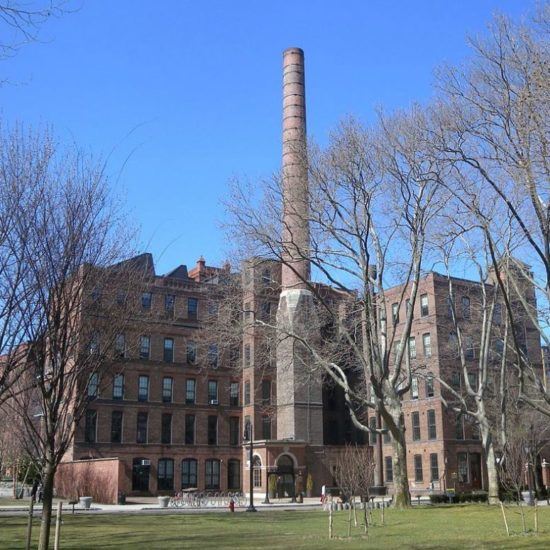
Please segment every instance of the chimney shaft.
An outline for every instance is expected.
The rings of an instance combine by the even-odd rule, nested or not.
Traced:
[[[282,268],[282,289],[295,289],[306,288],[310,275],[309,261],[307,259],[309,252],[308,183],[306,129],[305,80],[304,53],[300,48],[289,48],[283,52],[283,134],[282,157],[283,197],[283,229],[282,233],[284,262]]]

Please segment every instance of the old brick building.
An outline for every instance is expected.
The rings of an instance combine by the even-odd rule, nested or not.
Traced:
[[[442,397],[452,403],[452,396],[437,380],[441,379],[460,393],[464,392],[464,379],[458,353],[455,322],[452,317],[450,291],[452,285],[456,318],[463,335],[464,356],[471,384],[477,388],[478,365],[482,324],[481,282],[447,276],[432,272],[420,279],[408,347],[413,374],[411,389],[402,401],[405,418],[407,450],[407,470],[412,495],[425,494],[432,490],[441,491],[452,489],[458,492],[487,489],[487,482],[479,431],[474,421],[445,407]],[[492,322],[490,362],[497,375],[503,350],[504,305],[497,301]],[[371,436],[369,442],[375,447],[379,465],[383,463],[382,478],[391,493],[393,477],[391,437],[387,434],[380,438]],[[541,365],[540,336],[532,323],[526,318],[522,327],[515,328],[532,365]],[[399,286],[386,291],[389,317],[397,327],[396,337],[405,326],[407,299],[398,306],[403,287]],[[524,295],[530,300],[535,300],[533,287],[523,286]],[[492,284],[485,284],[485,290],[492,291]],[[369,420],[374,427],[377,421],[374,416]]]
[[[72,491],[85,477],[85,490],[96,487],[101,499],[115,500],[118,492],[129,494],[169,494],[187,488],[214,491],[250,490],[247,440],[254,436],[253,487],[259,493],[266,493],[269,475],[277,476],[278,493],[293,496],[296,480],[311,474],[316,495],[324,484],[333,485],[331,462],[346,442],[365,443],[365,433],[354,428],[341,391],[302,370],[303,355],[289,337],[276,343],[265,337],[265,328],[246,320],[259,319],[298,335],[308,326],[314,306],[306,251],[309,245],[307,172],[300,156],[306,147],[304,53],[295,47],[284,52],[283,101],[283,235],[284,261],[245,262],[239,275],[231,274],[228,266],[211,267],[201,258],[190,271],[183,264],[166,275],[156,275],[152,258],[148,253],[132,260],[141,264],[146,276],[134,290],[135,312],[127,331],[117,337],[117,358],[110,373],[88,384],[88,411],[76,431],[74,442],[61,467],[56,485],[64,492]],[[451,488],[461,491],[486,488],[482,453],[476,426],[445,408],[438,376],[457,389],[461,386],[448,299],[448,278],[431,272],[420,281],[408,351],[415,373],[409,394],[403,400],[406,430],[408,475],[413,495]],[[215,312],[225,279],[238,277],[240,308],[246,325],[235,351],[200,336],[209,330],[204,321]],[[453,277],[457,316],[465,336],[465,355],[475,378],[476,344],[480,326],[479,283]],[[377,483],[392,491],[393,451],[389,435],[369,439],[378,464]],[[387,290],[389,314],[400,333],[404,327],[406,300],[399,300],[402,286]],[[541,351],[537,332],[525,325],[523,343],[534,364],[540,361]],[[370,414],[369,424],[380,429],[375,415]],[[498,354],[499,339],[494,344]]]

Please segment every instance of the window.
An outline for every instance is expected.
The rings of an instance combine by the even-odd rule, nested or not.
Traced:
[[[388,444],[391,443],[391,434],[387,428],[387,426],[385,422],[383,424],[383,429],[385,429],[386,430],[383,436],[383,442],[384,444]]]
[[[395,324],[399,323],[399,304],[397,303],[393,303],[391,307],[392,307],[392,318],[393,324]]]
[[[251,397],[250,386],[250,382],[248,379],[244,384],[244,404],[245,406],[250,405]]]
[[[229,425],[230,433],[229,432],[230,445],[235,446],[239,445],[239,427],[240,421],[239,417],[230,417],[229,421]]]
[[[124,374],[118,374],[113,377],[113,391],[112,395],[114,400],[122,400],[124,396]]]
[[[477,391],[478,387],[478,378],[477,373],[470,372],[469,374],[468,372],[468,380],[471,387],[474,391]]]
[[[111,443],[121,443],[122,441],[123,411],[112,411],[111,416]]]
[[[259,457],[258,456],[254,456],[253,461],[253,485],[256,489],[257,488],[261,487],[261,477],[262,479],[261,470],[261,461]]]
[[[158,460],[158,473],[157,480],[158,484],[157,486],[159,491],[162,490],[173,490],[174,486],[174,463],[173,459],[164,458]]]
[[[451,332],[450,334],[449,332],[448,342],[449,354],[454,357],[458,356],[458,338],[456,333],[455,332]]]
[[[126,353],[125,336],[124,334],[117,334],[115,338],[115,357],[118,358],[124,358]]]
[[[271,418],[267,416],[263,416],[265,417],[262,417],[262,439],[267,440],[271,439],[271,424],[272,426]]]
[[[433,440],[437,439],[436,421],[436,417],[435,410],[431,409],[427,411],[428,433],[428,439]]]
[[[271,302],[267,301],[263,301],[260,305],[260,319],[266,322],[270,320],[271,316]]]
[[[269,268],[265,268],[262,272],[262,284],[265,285],[270,285],[271,283],[271,272]]]
[[[468,483],[469,479],[468,472],[468,458],[467,453],[461,452],[463,453],[457,453],[457,461],[458,479],[459,483]]]
[[[87,390],[88,397],[91,398],[96,398],[98,395],[99,380],[99,376],[98,373],[92,373],[89,378]]]
[[[426,397],[434,397],[434,380],[433,376],[429,375],[426,379]]]
[[[461,386],[461,377],[459,372],[456,371],[452,373],[451,378],[451,387],[455,390],[460,390]]]
[[[182,476],[181,483],[182,489],[191,488],[197,488],[197,459],[182,459]]]
[[[165,311],[170,314],[173,314],[175,306],[175,295],[168,294],[166,295],[165,296]]]
[[[164,362],[172,363],[174,358],[174,340],[171,338],[165,338],[164,340],[163,357]]]
[[[245,368],[250,367],[251,363],[251,351],[250,344],[245,344],[244,347],[244,366]]]
[[[150,292],[143,292],[141,298],[141,304],[143,309],[149,309],[151,308],[152,300],[152,293]]]
[[[211,300],[211,301],[208,302],[208,312],[209,316],[213,317],[217,317],[218,315],[219,307],[217,302]]]
[[[431,341],[431,337],[430,333],[425,333],[422,338],[423,340],[423,352],[425,357],[431,357],[432,353]]]
[[[271,402],[271,381],[269,380],[262,380],[262,401],[264,405],[269,405]]]
[[[451,295],[448,295],[446,300],[447,306],[447,315],[449,318],[453,318],[453,300]]]
[[[372,445],[376,445],[377,441],[377,434],[375,431],[371,431],[370,433],[369,431],[370,439],[370,444]],[[372,416],[369,421],[369,426],[372,430],[376,430],[377,426],[377,422],[376,417]]]
[[[185,414],[185,445],[193,445],[195,442],[195,415]]]
[[[393,458],[390,456],[386,456],[385,459],[385,472],[386,482],[393,482]]]
[[[471,336],[467,336],[464,338],[465,344],[465,349],[464,356],[465,354],[465,359],[470,360],[474,359],[475,354],[474,349],[474,344],[473,339]]]
[[[430,456],[430,478],[432,482],[440,480],[439,479],[438,456],[438,454],[436,453],[431,453]]]
[[[208,365],[213,368],[217,368],[218,366],[218,345],[216,344],[210,344],[208,348],[208,356],[207,354]]]
[[[495,341],[495,351],[498,353],[496,354],[502,355],[504,351],[504,340],[500,338]]]
[[[97,302],[99,302],[101,299],[101,289],[98,287],[96,287],[92,290],[91,295],[92,301]]]
[[[230,459],[228,462],[228,490],[240,490],[240,461],[235,459]]]
[[[419,395],[418,378],[416,377],[412,377],[411,382],[411,399],[418,399]]]
[[[168,413],[163,413],[161,417],[161,444],[171,444],[172,426],[172,415]]]
[[[220,461],[216,459],[209,459],[205,461],[205,489],[210,490],[219,490],[220,486]]]
[[[471,438],[474,440],[479,440],[480,438],[480,430],[479,423],[474,420],[472,420],[471,425]]]
[[[410,314],[412,319],[413,317],[414,319],[414,314],[413,307],[411,303],[410,299],[406,299],[406,307],[407,319]]]
[[[140,356],[139,354],[140,359],[144,359],[148,360],[150,357],[150,337],[148,336],[141,336],[140,339]]]
[[[120,306],[125,305],[127,296],[126,297],[126,292],[118,290],[116,296],[116,304]]]
[[[424,317],[429,315],[429,310],[428,295],[423,293],[420,297],[420,304],[421,316]]]
[[[463,440],[464,438],[464,424],[462,415],[458,414],[456,415],[455,426],[455,438],[458,440]]]
[[[162,392],[162,401],[166,403],[168,403],[172,402],[173,388],[173,379],[170,377],[164,377],[163,379]]]
[[[231,382],[230,385],[230,406],[238,406],[239,404],[239,383],[237,382]]]
[[[186,382],[186,404],[194,404],[196,400],[196,381],[193,379],[187,379]]]
[[[417,355],[416,350],[416,344],[415,337],[410,337],[409,340],[409,356],[411,359],[415,359]]]
[[[419,441],[421,438],[420,421],[420,417],[419,412],[412,412],[411,416],[412,420],[412,437],[413,441]]]
[[[138,381],[138,401],[148,401],[149,395],[149,377],[145,375],[140,375]]]
[[[422,482],[423,480],[422,456],[422,455],[417,454],[415,455],[414,456],[414,464],[415,478],[415,482]]]
[[[218,403],[218,382],[215,380],[209,380],[208,383],[208,400],[209,404],[217,405]]]
[[[97,411],[93,410],[87,410],[85,418],[85,442],[92,443],[96,442],[97,415]]]
[[[246,441],[249,441],[251,436],[252,427],[251,423],[250,418],[249,416],[245,416],[244,423],[243,439]]]
[[[207,439],[208,445],[217,445],[217,436],[218,418],[214,415],[209,415],[208,418],[207,435]]]
[[[92,355],[99,354],[100,349],[99,342],[99,335],[96,331],[91,334],[89,346],[89,353]]]
[[[187,343],[186,350],[186,360],[188,364],[193,364],[196,362],[197,352],[197,347],[195,342],[191,341]]]
[[[470,298],[467,296],[463,296],[461,300],[462,310],[462,314],[463,318],[468,319],[470,318]]]
[[[139,444],[147,443],[147,430],[148,416],[147,412],[138,412],[137,417],[137,423],[136,442]]]
[[[197,298],[189,297],[187,301],[187,315],[188,319],[197,319],[198,315],[198,302]]]
[[[502,323],[502,304],[496,304],[494,305],[493,316],[493,323],[499,327]]]

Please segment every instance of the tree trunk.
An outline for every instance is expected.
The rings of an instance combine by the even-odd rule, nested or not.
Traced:
[[[406,453],[406,449],[404,433],[398,438],[394,437],[394,462],[393,466],[394,470],[394,506],[397,508],[405,508],[410,506],[411,502],[407,472]]]
[[[482,433],[483,445],[485,453],[485,457],[487,473],[488,487],[488,503],[494,505],[499,503],[499,490],[498,475],[495,458],[493,441],[492,440],[492,436],[487,426],[482,422],[480,422],[480,428]]]
[[[17,500],[17,479],[19,474],[18,467],[18,461],[15,461],[13,466],[12,479],[12,486],[13,498]]]
[[[53,491],[55,471],[55,467],[51,464],[47,463],[43,472],[43,505],[41,522],[39,543],[38,550],[48,550],[50,533],[53,499]]]

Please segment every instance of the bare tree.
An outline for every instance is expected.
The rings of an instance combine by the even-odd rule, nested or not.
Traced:
[[[48,548],[55,473],[73,439],[75,428],[85,413],[89,402],[97,393],[100,376],[114,361],[117,335],[122,332],[133,303],[131,290],[141,266],[137,263],[121,261],[131,253],[132,235],[127,228],[109,191],[103,165],[75,150],[58,146],[47,133],[34,134],[15,131],[4,135],[2,143],[10,152],[12,163],[3,167],[17,174],[17,184],[28,189],[29,200],[17,203],[12,227],[6,238],[6,244],[21,267],[24,292],[16,304],[20,336],[28,342],[28,353],[19,367],[24,373],[8,388],[9,396],[5,404],[21,418],[24,428],[20,436],[30,456],[35,457],[40,467],[44,489],[44,499],[39,548]]]
[[[364,504],[363,508],[364,516],[364,532],[368,533],[368,512],[369,490],[374,485],[374,480],[375,462],[372,450],[368,447],[347,444],[344,448],[338,455],[335,464],[331,464],[333,473],[338,485],[346,497],[349,503],[354,514],[356,514],[355,507],[356,509],[355,497],[359,496]],[[357,526],[356,515],[355,517],[355,526]]]
[[[319,282],[304,281],[316,300],[318,314],[309,318],[307,335],[278,326],[279,338],[292,338],[302,346],[312,360],[304,360],[303,369],[305,379],[327,377],[344,391],[354,425],[361,430],[381,433],[381,426],[375,428],[367,426],[365,410],[378,411],[393,436],[395,499],[396,506],[408,506],[410,502],[406,465],[405,429],[400,398],[410,389],[411,365],[406,351],[412,322],[412,306],[407,309],[405,325],[392,323],[386,291],[387,287],[400,283],[399,306],[415,303],[430,221],[437,214],[440,204],[437,193],[443,172],[422,129],[426,127],[424,112],[419,108],[391,117],[381,116],[378,127],[366,129],[354,121],[345,122],[332,134],[330,144],[323,150],[313,147],[301,157],[309,172],[308,220],[312,237],[305,247],[298,237],[281,227],[282,188],[279,176],[263,183],[260,202],[253,189],[242,182],[235,185],[227,207],[232,216],[231,236],[249,256],[264,260],[274,259],[292,268],[297,254],[308,261]],[[326,329],[332,334],[331,338],[317,337]]]
[[[546,414],[550,414],[550,397],[545,386],[539,352],[535,348],[531,353],[525,346],[525,324],[535,325],[541,338],[548,343],[547,333],[550,298],[550,199],[548,153],[550,98],[549,72],[550,54],[548,37],[550,10],[545,1],[531,19],[518,24],[503,16],[495,17],[487,37],[472,40],[473,56],[466,66],[442,71],[438,82],[442,92],[437,108],[440,125],[433,138],[458,175],[454,182],[454,193],[477,219],[484,232],[495,277],[509,321],[509,341],[516,355],[514,363],[519,375],[519,397]],[[508,225],[515,241],[500,238],[502,225]],[[499,205],[500,216],[492,216],[493,205]],[[524,283],[529,283],[536,293],[528,292]]]
[[[11,57],[24,45],[38,40],[39,33],[44,24],[51,18],[60,16],[67,11],[68,0],[33,0],[29,1],[13,0],[5,0],[0,3],[0,28],[2,32],[2,38],[0,42],[0,58]]]

